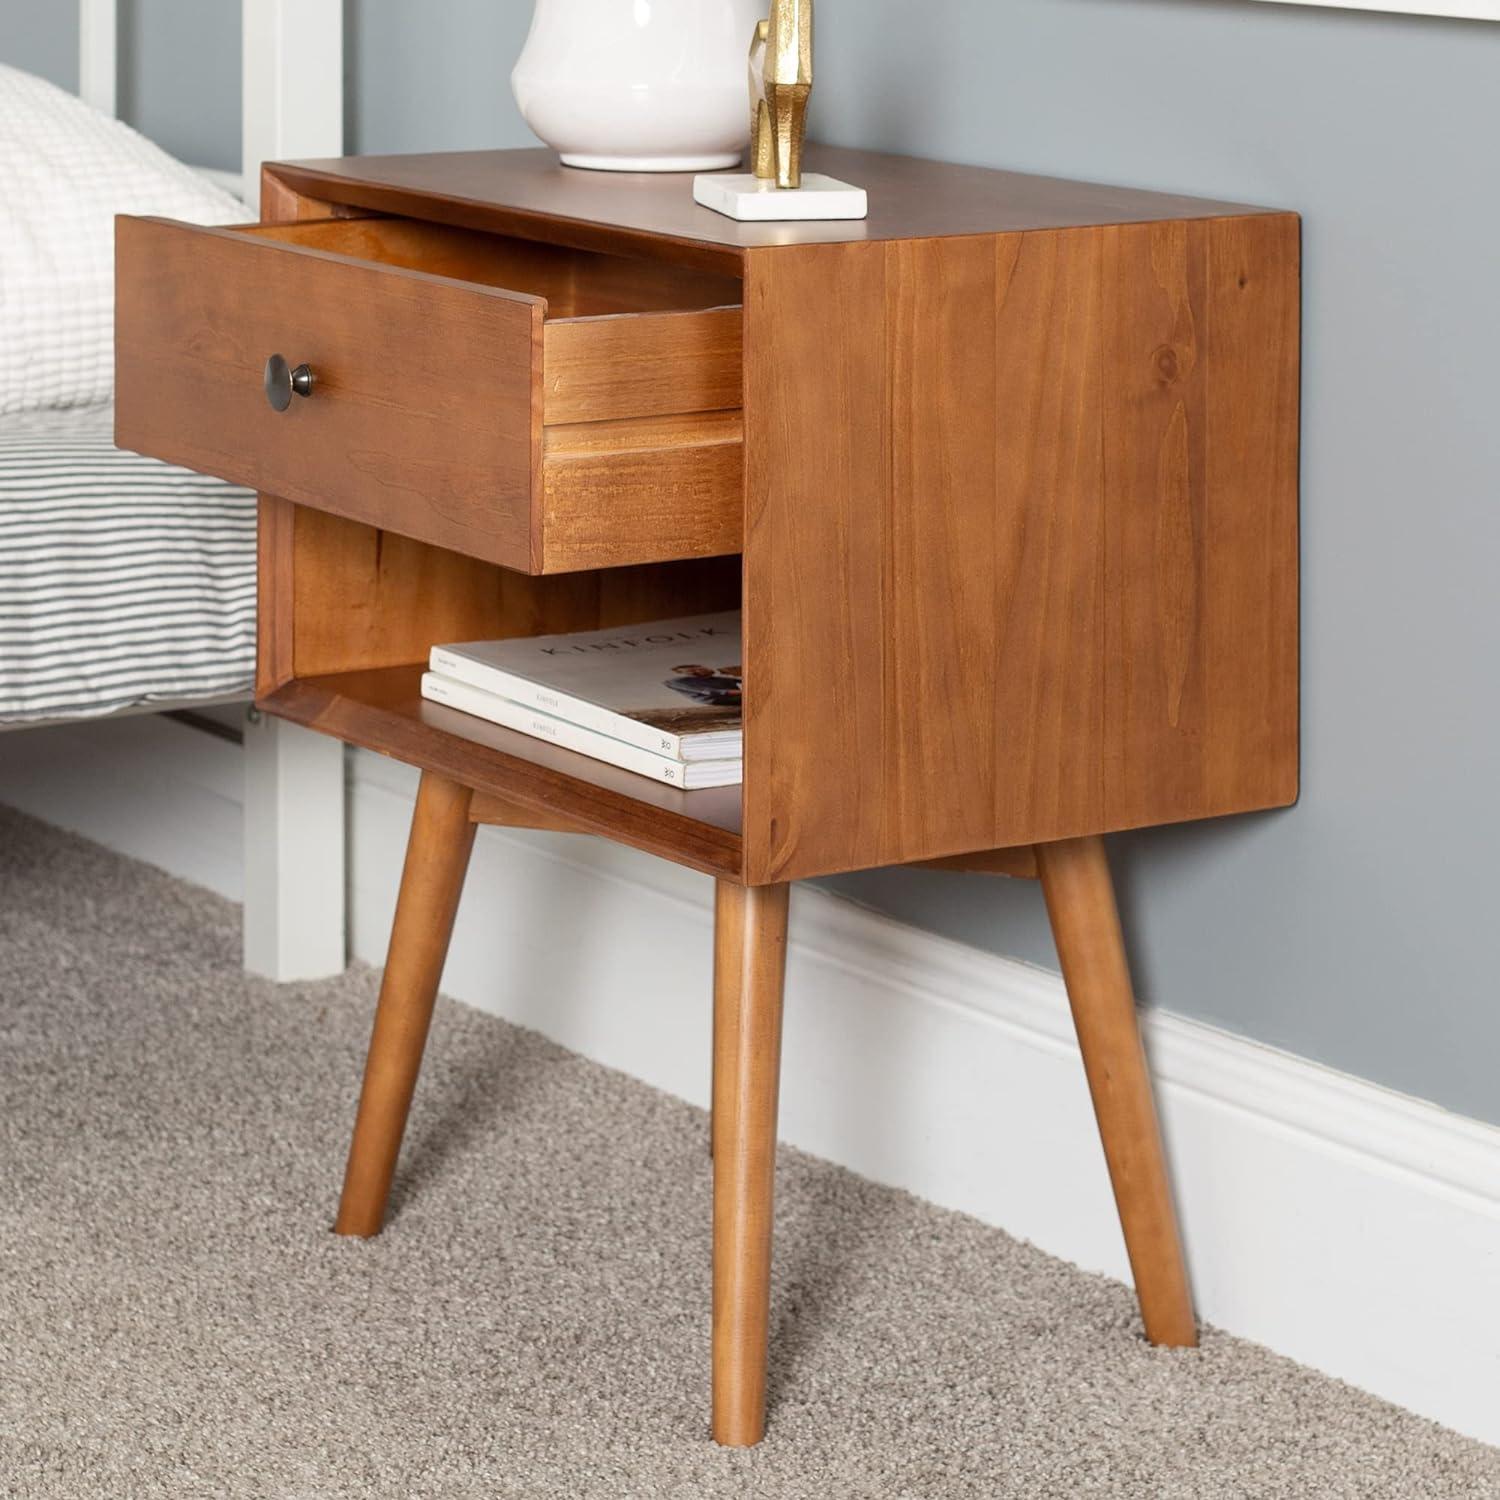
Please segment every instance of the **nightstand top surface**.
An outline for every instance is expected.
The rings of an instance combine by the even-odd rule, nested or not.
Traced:
[[[531,149],[356,157],[274,165],[273,173],[307,196],[393,213],[421,214],[462,222],[528,237],[551,238],[570,224],[615,236],[626,250],[631,241],[663,241],[719,261],[745,250],[786,245],[925,238],[1232,216],[1276,211],[1245,205],[827,146],[808,147],[808,166],[868,189],[871,213],[861,222],[740,223],[693,203],[690,174],[620,174],[563,167],[550,149]]]

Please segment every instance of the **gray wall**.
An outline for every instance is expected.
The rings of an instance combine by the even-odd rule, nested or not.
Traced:
[[[1303,799],[1293,810],[1119,839],[1117,860],[1141,988],[1147,999],[1480,1117],[1500,1122],[1500,986],[1496,979],[1500,618],[1495,575],[1500,556],[1500,193],[1494,154],[1500,122],[1500,26],[1224,0],[1008,0],[998,3],[826,0],[821,14],[819,128],[831,140],[1283,206],[1305,214],[1303,459]],[[1024,887],[991,892],[976,878],[881,874],[840,882],[842,890],[953,937],[1048,964],[1054,960],[1037,892]]]
[[[238,171],[240,164],[240,6],[232,0],[119,0],[118,104],[121,115],[172,153],[195,164]],[[39,74],[73,91],[78,87],[78,0],[0,0],[0,62]]]
[[[1500,119],[1500,26],[1223,0],[820,0],[815,133],[842,143],[1293,207],[1305,214],[1304,559],[1304,798],[1294,810],[1121,838],[1114,847],[1141,990],[1149,1001],[1500,1123],[1500,996],[1495,978],[1500,812],[1492,746],[1500,732],[1500,614],[1494,580],[1500,549],[1500,297],[1496,290],[1500,203],[1494,153]],[[505,82],[528,19],[520,0],[446,0],[436,5],[363,0],[350,4],[350,148],[375,151],[511,145],[526,141]],[[845,894],[967,943],[1050,965],[1056,963],[1035,887],[979,878],[892,872],[836,881]],[[163,77],[185,78],[203,65],[206,44],[148,30],[139,45],[161,49]],[[23,39],[10,10],[0,22],[0,60],[70,56],[34,32]],[[167,143],[235,127],[177,118],[167,89],[153,127]]]
[[[240,171],[241,87],[239,5],[230,0],[119,0],[119,113],[177,157],[201,165]],[[72,0],[65,0],[63,8],[73,9]]]
[[[536,144],[521,120],[510,93],[509,74],[529,27],[531,6],[524,0],[449,0],[414,5],[407,0],[345,0],[346,51],[351,63],[345,123],[349,150],[370,153],[455,149]]]
[[[55,0],[7,0],[0,8],[0,63],[36,73],[70,89],[76,89],[78,82],[78,7]]]

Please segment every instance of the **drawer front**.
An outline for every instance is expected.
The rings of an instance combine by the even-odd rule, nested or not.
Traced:
[[[540,535],[532,516],[540,511],[542,298],[236,232],[146,219],[117,220],[116,436],[119,445],[493,562],[528,571],[539,565]],[[274,353],[313,369],[313,391],[276,412],[263,392],[265,361]]]
[[[539,571],[554,572],[611,567],[645,562],[722,555],[740,550],[743,533],[743,424],[741,411],[733,408],[621,421],[606,420],[544,427],[542,526],[543,544]]]

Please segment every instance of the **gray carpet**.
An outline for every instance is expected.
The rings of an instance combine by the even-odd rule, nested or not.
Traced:
[[[388,1231],[367,1243],[328,1233],[376,985],[374,973],[281,990],[240,976],[237,908],[158,873],[0,809],[0,1494],[31,1497],[683,1497],[1500,1496],[1500,1454],[1213,1331],[1198,1352],[1154,1352],[1141,1341],[1130,1294],[994,1231],[790,1151],[781,1156],[771,1432],[758,1451],[722,1452],[706,1436],[709,1169],[703,1114],[526,1033],[448,1002],[440,1007]]]

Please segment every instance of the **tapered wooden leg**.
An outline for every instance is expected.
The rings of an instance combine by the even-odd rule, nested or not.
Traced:
[[[431,1016],[474,837],[470,790],[426,771],[421,778],[335,1230],[338,1234],[369,1237],[379,1232],[428,1033]]]
[[[718,1094],[718,1057],[721,1049],[720,1028],[728,1014],[728,1002],[723,998],[732,978],[737,982],[741,956],[739,940],[727,941],[727,934],[740,931],[739,902],[742,893],[731,882],[715,881],[715,929],[712,1026],[711,1093],[708,1141],[709,1155],[713,1156]]]
[[[764,1434],[775,1148],[789,886],[745,887],[720,880],[716,896],[714,1060],[714,1167],[712,1362],[712,1435],[719,1444],[753,1446]]]
[[[1036,846],[1040,876],[1068,994],[1148,1339],[1158,1345],[1193,1346],[1198,1342],[1194,1314],[1110,875],[1101,838],[1089,837]]]

